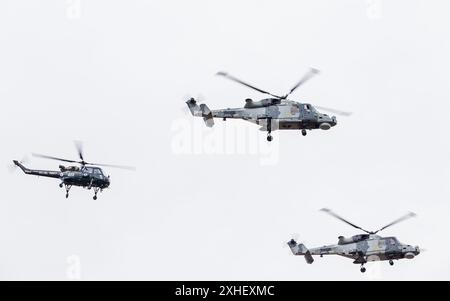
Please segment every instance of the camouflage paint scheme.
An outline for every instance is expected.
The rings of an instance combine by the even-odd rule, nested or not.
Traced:
[[[312,255],[337,255],[353,259],[353,264],[363,264],[369,261],[375,261],[394,260],[406,258],[411,259],[420,254],[420,250],[418,246],[414,247],[410,245],[401,244],[395,237],[383,237],[376,235],[362,234],[347,238],[339,237],[339,242],[335,245],[329,245],[321,247],[309,249],[302,244],[299,244],[294,240],[289,241],[288,244],[294,255],[301,255],[305,256],[305,260],[310,264],[314,262]]]
[[[309,249],[303,244],[298,244],[293,238],[287,243],[294,255],[300,255],[304,256],[307,263],[310,264],[314,263],[313,255],[337,255],[352,259],[354,264],[361,264],[361,272],[365,272],[364,264],[370,261],[382,261],[389,260],[390,265],[394,265],[393,260],[404,259],[411,259],[420,254],[420,248],[417,246],[413,246],[400,243],[396,237],[382,237],[376,234],[385,229],[412,217],[417,216],[411,212],[395,220],[376,231],[368,231],[352,223],[338,215],[329,209],[325,208],[320,210],[325,212],[351,226],[367,233],[356,235],[348,238],[341,236],[338,237],[338,243],[334,245],[330,245]]]
[[[214,124],[213,118],[219,118],[226,119],[228,118],[241,119],[254,123],[261,126],[260,130],[265,131],[279,130],[320,129],[327,130],[336,125],[337,121],[335,116],[331,117],[326,114],[319,113],[311,104],[301,103],[288,100],[282,100],[274,98],[270,98],[255,102],[249,99],[246,100],[246,105],[242,108],[232,108],[216,110],[211,110],[204,104],[198,105],[195,99],[191,98],[187,104],[193,116],[199,117],[203,117],[205,124],[211,128]],[[272,122],[268,126],[268,121]]]
[[[318,69],[311,68],[302,78],[287,94],[280,96],[258,88],[239,79],[225,72],[218,72],[217,75],[221,76],[259,92],[270,96],[270,98],[263,99],[259,101],[254,101],[251,99],[246,99],[245,107],[241,108],[214,110],[210,110],[207,105],[203,104],[198,105],[193,97],[186,102],[193,116],[202,117],[208,127],[214,126],[214,118],[221,118],[225,120],[229,118],[242,119],[260,125],[260,130],[268,132],[267,140],[272,141],[271,130],[301,130],[303,137],[307,134],[307,130],[320,129],[327,130],[336,125],[337,121],[335,116],[331,117],[326,114],[320,113],[310,104],[306,103],[301,103],[289,100],[288,97],[301,86],[315,75],[319,73]],[[323,107],[319,109],[347,116],[351,113]]]

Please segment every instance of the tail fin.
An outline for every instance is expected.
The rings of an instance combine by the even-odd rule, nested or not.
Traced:
[[[207,127],[212,127],[214,124],[213,116],[211,111],[206,104],[202,104],[198,105],[194,98],[191,98],[186,102],[193,116],[202,117],[203,117],[205,123]]]
[[[18,161],[17,160],[13,160],[13,163],[17,166],[21,168],[23,172],[28,173],[29,173],[29,169],[28,169]]]
[[[314,260],[309,250],[302,244],[297,244],[297,242],[293,239],[288,242],[288,246],[289,246],[291,250],[294,255],[302,255],[304,256],[306,261],[308,264],[312,264],[314,261]]]

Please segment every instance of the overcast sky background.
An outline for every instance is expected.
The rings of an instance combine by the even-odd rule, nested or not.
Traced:
[[[59,1],[2,1],[0,5],[0,161],[0,279],[5,280],[381,280],[450,280],[450,265],[448,232],[450,207],[448,118],[449,104],[450,3],[443,1],[329,1],[198,0],[134,1],[86,0]],[[291,99],[355,112],[351,117],[338,117],[338,125],[329,131],[311,131],[305,138],[297,131],[276,132],[270,147],[257,126],[239,120],[217,121],[213,129],[205,128],[201,119],[195,119],[183,108],[186,95],[201,95],[211,108],[241,107],[248,96],[256,100],[263,95],[213,75],[221,69],[276,94],[286,93],[311,66],[323,72],[293,94]],[[334,256],[319,258],[310,266],[300,257],[294,257],[285,244],[295,232],[309,248],[337,242],[338,235],[350,236],[360,232],[318,211],[327,206],[360,226],[374,230],[411,210],[419,216],[388,229],[382,235],[395,235],[403,242],[428,249],[414,260],[398,260],[392,268],[387,262],[369,264],[365,275],[349,259]],[[113,182],[94,202],[93,192],[74,187],[66,200],[57,180],[27,176],[19,170],[9,173],[10,161],[34,152],[76,159],[72,140],[84,141],[86,161],[138,166],[136,172],[106,169]],[[59,163],[33,158],[26,164],[34,168],[57,169]]]

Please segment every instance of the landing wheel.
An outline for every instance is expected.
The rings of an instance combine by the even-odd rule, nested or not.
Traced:
[[[65,185],[66,194],[66,198],[68,198],[70,189],[71,187],[71,185]],[[61,185],[63,184],[60,184],[60,187],[63,187]]]
[[[365,267],[361,267],[360,271],[362,272],[360,273],[365,273],[366,272],[366,268]]]
[[[307,133],[306,129],[302,129],[302,135],[305,136],[307,135]]]
[[[392,267],[394,264],[393,260],[389,260],[389,263]]]
[[[94,187],[94,193],[95,193],[93,197],[94,200],[97,200],[97,194],[100,190],[100,188],[98,187]]]
[[[269,141],[269,142],[273,140],[273,137],[271,136],[272,124],[272,118],[270,117],[268,118],[267,119],[267,133],[268,131],[267,141]]]

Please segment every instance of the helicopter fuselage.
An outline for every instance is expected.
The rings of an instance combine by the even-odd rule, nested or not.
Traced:
[[[86,167],[78,171],[65,171],[61,173],[61,179],[64,184],[85,187],[89,188],[93,187],[97,187],[101,189],[105,189],[105,188],[109,187],[110,183],[109,177],[105,177],[101,169],[92,167]]]
[[[212,110],[212,117],[223,118],[237,118],[247,120],[262,126],[261,130],[267,131],[267,121],[269,118],[272,122],[271,130],[287,130],[291,129],[295,130],[302,129],[329,129],[337,124],[336,116],[331,117],[326,114],[322,114],[315,110],[313,106],[309,104],[296,102],[288,100],[280,101],[276,99],[264,99],[258,102],[254,102],[248,99],[245,106],[243,108]]]
[[[61,188],[65,187],[66,195],[67,199],[69,196],[69,192],[72,186],[77,186],[89,189],[93,189],[94,193],[93,199],[97,201],[97,194],[110,186],[110,177],[105,175],[99,166],[103,166],[133,170],[135,170],[135,168],[131,166],[91,163],[85,161],[84,159],[82,143],[79,141],[75,141],[75,145],[77,149],[79,160],[72,160],[51,156],[34,153],[32,156],[64,162],[80,164],[77,166],[67,166],[59,165],[59,171],[43,170],[29,169],[24,166],[18,160],[13,160],[14,164],[22,169],[25,174],[61,179],[59,185]]]
[[[312,249],[311,254],[317,253],[317,255],[334,254],[354,259],[355,264],[371,261],[378,261],[407,258],[411,259],[420,253],[419,248],[408,245],[402,244],[394,237],[388,237],[372,236],[372,235],[367,238],[356,242],[333,245]]]
[[[208,127],[213,125],[212,118],[221,118],[225,120],[228,118],[241,119],[254,123],[261,126],[260,130],[270,132],[274,130],[307,130],[318,129],[327,130],[336,125],[337,121],[335,116],[331,117],[326,114],[320,113],[310,104],[297,102],[288,100],[282,100],[273,98],[269,98],[254,102],[248,98],[244,107],[240,108],[231,108],[215,110],[210,110],[205,104],[197,105],[196,101],[192,99],[187,102],[189,108],[194,116],[203,117]]]
[[[395,237],[383,237],[376,235],[369,235],[363,234],[361,235],[357,235],[351,238],[347,238],[339,237],[339,240],[338,244],[308,249],[302,244],[297,244],[293,239],[288,243],[295,256],[296,255],[317,255],[321,256],[326,255],[337,255],[352,259],[354,264],[363,264],[370,261],[394,260],[408,258],[406,259],[411,259],[420,254],[420,248],[400,243]]]
[[[57,178],[61,180],[61,185],[78,186],[88,188],[95,188],[104,189],[109,187],[110,183],[109,176],[105,176],[101,168],[97,167],[84,166],[80,168],[76,167],[66,167],[60,166],[60,171],[43,170],[39,170],[31,169],[27,168],[17,161],[13,162],[22,169],[25,174],[40,176],[44,177]]]
[[[315,75],[319,73],[319,70],[311,68],[295,86],[282,96],[273,94],[267,91],[260,89],[237,78],[223,71],[216,73],[219,75],[259,92],[271,96],[256,102],[250,99],[246,99],[246,105],[242,108],[214,110],[210,110],[206,104],[202,104],[198,105],[194,98],[190,98],[186,102],[193,116],[202,117],[207,127],[212,127],[214,124],[214,118],[221,118],[225,121],[228,118],[234,118],[246,120],[261,126],[260,130],[267,131],[267,140],[270,142],[273,138],[270,133],[274,130],[300,130],[303,136],[307,136],[307,130],[320,129],[327,130],[336,125],[337,121],[335,116],[331,117],[326,114],[320,113],[311,105],[306,103],[301,103],[289,100],[288,97],[303,84]],[[351,113],[322,107],[321,109],[343,115],[350,115]]]
[[[404,259],[412,259],[421,253],[418,246],[413,246],[400,243],[396,237],[382,237],[376,234],[385,229],[417,215],[411,212],[374,231],[368,231],[352,223],[338,215],[328,208],[322,208],[321,211],[325,212],[332,216],[349,225],[365,232],[365,234],[360,234],[349,237],[339,236],[337,245],[330,245],[309,249],[303,244],[298,244],[293,238],[287,243],[294,255],[302,255],[308,264],[314,263],[313,255],[318,255],[321,257],[324,255],[337,255],[352,259],[354,264],[361,264],[360,270],[363,274],[366,270],[364,264],[370,261],[380,261],[389,260],[390,265],[394,264],[393,260]]]

